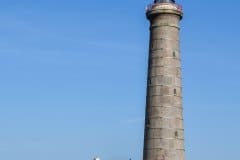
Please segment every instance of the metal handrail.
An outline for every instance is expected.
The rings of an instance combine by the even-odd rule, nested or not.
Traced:
[[[153,8],[154,10],[154,7],[164,4],[169,4],[169,3],[153,3],[148,5],[147,4],[146,10],[147,12],[152,10]],[[182,5],[174,3],[170,3],[172,5],[174,5],[177,9],[178,11],[182,12],[183,8],[182,9]]]

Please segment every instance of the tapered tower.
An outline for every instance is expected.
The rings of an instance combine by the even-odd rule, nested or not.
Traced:
[[[184,160],[184,135],[182,105],[181,68],[179,42],[179,24],[183,14],[181,5],[176,4],[174,0],[155,0],[153,4],[149,5],[146,12],[147,17],[150,22],[150,37],[149,58],[148,75],[146,109],[145,126],[144,147],[144,151],[143,160]]]

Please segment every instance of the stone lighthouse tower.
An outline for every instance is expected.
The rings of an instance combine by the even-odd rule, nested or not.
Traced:
[[[182,8],[180,5],[176,4],[174,0],[155,0],[153,4],[149,5],[146,12],[147,17],[150,22],[150,35],[149,58],[147,91],[146,110],[145,125],[144,148],[143,160],[184,160],[184,135],[182,105],[181,68],[179,42],[179,23],[183,14]]]

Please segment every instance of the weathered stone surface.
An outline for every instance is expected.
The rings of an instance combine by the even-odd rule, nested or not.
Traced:
[[[181,108],[173,107],[149,107],[147,111],[150,113],[148,114],[152,116],[150,117],[163,117],[176,118],[180,119],[184,118],[182,116],[182,110]]]
[[[153,67],[162,67],[160,66],[169,67],[174,67],[179,68],[181,67],[180,60],[173,57],[165,57],[161,58],[154,58],[150,59],[150,64],[149,68],[150,67],[149,69]]]
[[[164,139],[162,138],[169,139],[173,139],[173,137],[177,139],[184,139],[184,131],[179,129],[161,128],[153,128],[155,129],[149,128],[147,134],[145,135],[145,139],[157,139],[155,138]]]
[[[149,60],[147,92],[146,114],[144,144],[144,153],[143,160],[184,160],[184,133],[183,118],[182,97],[181,74],[181,61],[179,45],[180,45],[179,38],[179,22],[182,16],[182,12],[179,10],[174,8],[171,3],[169,5],[165,3],[164,6],[161,6],[157,9],[148,10],[147,16],[150,21],[150,31]],[[165,5],[168,8],[164,9]]]

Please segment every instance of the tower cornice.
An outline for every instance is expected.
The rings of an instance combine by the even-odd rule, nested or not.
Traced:
[[[183,10],[181,5],[174,3],[154,3],[149,5],[148,5],[146,9],[146,15],[148,19],[150,19],[155,16],[161,14],[174,14],[180,17],[181,20],[183,16]]]

